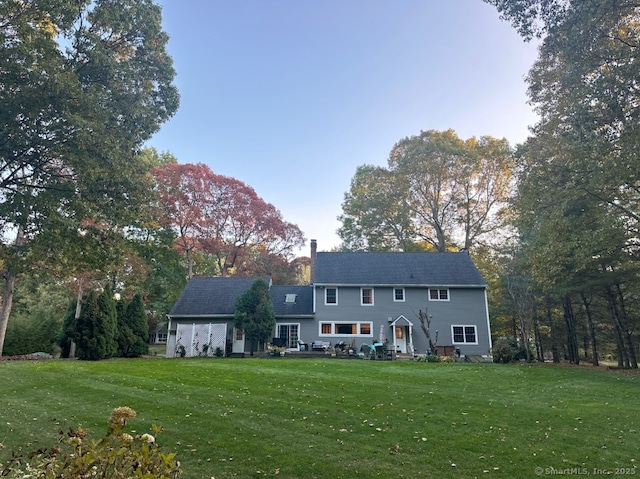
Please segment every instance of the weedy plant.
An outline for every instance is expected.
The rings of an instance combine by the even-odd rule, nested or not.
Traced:
[[[128,407],[118,407],[113,410],[108,422],[108,430],[104,437],[96,441],[88,438],[89,431],[82,428],[71,429],[65,434],[61,432],[59,444],[50,448],[42,448],[30,453],[25,457],[15,454],[11,462],[0,472],[0,476],[10,479],[80,479],[97,478],[120,479],[172,479],[179,478],[181,473],[175,453],[163,453],[156,442],[156,438],[162,431],[161,427],[152,425],[153,435],[148,433],[134,436],[124,431],[125,424],[136,416],[136,412]]]

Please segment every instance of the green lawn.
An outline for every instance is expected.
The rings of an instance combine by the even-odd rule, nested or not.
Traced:
[[[0,380],[4,386],[0,425],[0,463],[21,447],[28,451],[53,445],[58,430],[82,424],[97,438],[106,431],[106,420],[114,406],[131,406],[139,416],[127,426],[139,433],[148,432],[153,422],[166,428],[158,440],[165,451],[177,451],[186,478],[356,478],[361,477],[410,478],[537,477],[559,472],[634,472],[640,456],[640,416],[637,412],[640,378],[587,369],[538,365],[436,364],[404,361],[384,362],[328,359],[284,359],[150,359],[91,362],[71,361],[0,361]]]

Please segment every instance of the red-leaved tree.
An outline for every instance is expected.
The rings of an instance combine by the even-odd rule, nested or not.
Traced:
[[[215,265],[215,273],[225,276],[234,274],[241,275],[264,273],[252,259],[266,255],[288,260],[292,257],[294,250],[304,244],[304,235],[296,225],[284,221],[280,212],[272,205],[261,199],[251,187],[236,179],[216,174],[205,164],[185,164],[167,163],[152,170],[163,215],[159,220],[164,227],[173,229],[177,234],[176,247],[185,255],[189,278],[194,274],[194,254],[203,255]]]

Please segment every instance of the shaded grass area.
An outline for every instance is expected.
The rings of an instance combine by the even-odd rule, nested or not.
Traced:
[[[436,364],[411,362],[344,361],[327,359],[226,359],[73,361],[20,361],[0,363],[0,380],[5,386],[1,402],[0,439],[0,463],[21,446],[28,451],[52,445],[58,430],[81,424],[98,436],[103,434],[112,408],[127,405],[138,411],[138,418],[129,425],[139,433],[147,432],[154,422],[166,430],[158,440],[165,451],[177,451],[186,478],[269,477],[295,478],[414,477],[535,477],[541,470],[543,475],[573,468],[616,472],[635,467],[640,456],[640,420],[636,412],[640,378],[578,368],[561,368],[539,365]]]

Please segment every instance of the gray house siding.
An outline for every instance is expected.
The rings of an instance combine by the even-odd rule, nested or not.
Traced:
[[[405,340],[410,339],[412,351],[402,351],[423,354],[427,352],[428,342],[418,320],[418,311],[426,309],[432,320],[431,324],[432,340],[435,340],[435,331],[439,331],[437,345],[458,347],[462,355],[488,355],[490,348],[490,335],[488,329],[484,288],[450,288],[439,286],[434,288],[447,290],[449,299],[445,301],[430,301],[428,287],[402,286],[364,286],[373,288],[373,305],[361,305],[361,286],[326,286],[316,288],[316,333],[320,339],[334,343],[338,341],[351,342],[355,340],[357,346],[380,339],[381,326],[385,339],[393,344],[396,332],[392,327],[394,321],[402,315],[406,320],[397,324],[405,325],[412,323],[410,338],[395,338]],[[367,334],[351,334],[339,333],[335,328],[329,333],[323,333],[322,326],[326,323],[354,323],[370,322],[371,326]],[[475,341],[471,343],[454,341],[452,327],[475,327]],[[337,304],[325,304],[326,288],[337,288]],[[394,301],[394,289],[403,289],[404,301]]]
[[[354,343],[357,350],[364,344],[371,344],[382,337],[399,352],[409,355],[427,353],[428,342],[419,322],[418,310],[427,311],[431,319],[432,340],[437,336],[437,346],[449,346],[448,352],[457,347],[462,355],[490,355],[491,342],[486,297],[486,283],[467,253],[316,253],[312,245],[312,270],[313,286],[294,286],[274,285],[267,279],[277,321],[272,336],[292,351],[298,349],[301,342],[310,345],[315,341]],[[169,315],[167,356],[174,357],[182,345],[190,356],[202,354],[202,344],[208,344],[207,353],[214,353],[212,347],[224,341],[225,351],[249,352],[252,345],[235,331],[233,316],[236,298],[249,288],[256,278],[218,278],[191,278]],[[328,290],[331,304],[326,304]]]

